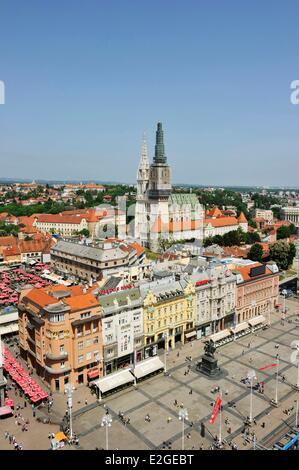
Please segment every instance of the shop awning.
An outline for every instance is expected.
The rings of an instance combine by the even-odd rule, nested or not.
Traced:
[[[228,337],[229,335],[230,337],[230,331],[227,329],[225,329],[210,336],[210,339],[214,342],[216,342],[223,339]]]
[[[13,412],[10,406],[3,406],[1,407],[0,408],[0,416],[5,416],[13,413]]]
[[[238,324],[237,323],[236,327],[231,329],[231,330],[233,333],[237,333],[247,329],[249,328],[249,326],[247,322],[243,322]]]
[[[89,371],[88,370],[87,376],[88,374],[88,378],[92,379],[98,377],[99,375],[99,369],[97,368],[98,369],[93,369]]]
[[[190,338],[191,337],[196,336],[196,331],[193,331],[185,334],[186,338]]]
[[[150,358],[140,362],[137,364],[133,372],[136,378],[138,379],[164,368],[163,362],[159,359],[158,355],[154,357]]]
[[[134,382],[134,378],[129,369],[125,369],[108,375],[108,376],[102,378],[94,381],[93,384],[97,386],[99,389],[101,393],[103,393],[108,392],[108,391],[119,387],[128,383]]]
[[[251,326],[255,326],[264,322],[265,322],[265,317],[263,315],[259,315],[259,316],[253,318],[248,321],[248,322],[250,325]]]
[[[11,333],[16,332],[19,330],[18,326],[18,322],[14,322],[16,323],[8,324],[4,324],[0,325],[0,335],[3,336],[3,335]]]

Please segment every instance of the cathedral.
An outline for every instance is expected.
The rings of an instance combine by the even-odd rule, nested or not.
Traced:
[[[167,161],[165,152],[162,122],[157,124],[155,151],[153,162],[150,164],[148,159],[147,144],[145,136],[143,138],[141,158],[137,174],[137,189],[135,213],[134,228],[134,237],[144,246],[155,252],[161,251],[163,240],[169,240],[173,241],[194,239],[203,240],[203,227],[204,211],[198,200],[196,195],[192,193],[172,193],[171,169]]]

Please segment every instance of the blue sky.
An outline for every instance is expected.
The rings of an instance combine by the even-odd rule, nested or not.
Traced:
[[[83,2],[75,0],[28,1],[2,0],[0,6],[0,80],[5,81],[6,103],[0,106],[0,176],[22,178],[111,180],[129,182],[135,181],[143,130],[148,131],[149,155],[153,156],[156,121],[163,121],[167,158],[172,167],[174,182],[223,185],[298,185],[298,166],[299,105],[295,106],[290,103],[290,83],[299,77],[299,1],[249,0],[87,0]]]

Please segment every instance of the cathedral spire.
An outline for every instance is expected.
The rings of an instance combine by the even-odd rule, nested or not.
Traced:
[[[148,168],[149,166],[148,154],[147,145],[147,137],[146,132],[145,130],[143,134],[142,147],[140,164],[139,168]]]
[[[166,163],[166,158],[165,154],[164,141],[163,135],[162,124],[161,122],[158,122],[157,126],[156,137],[155,154],[154,159],[154,163]]]

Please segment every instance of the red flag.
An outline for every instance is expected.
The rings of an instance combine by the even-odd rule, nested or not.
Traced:
[[[277,366],[279,364],[275,363],[274,364],[270,364],[265,366],[261,368],[258,369],[261,371],[266,370],[266,369]]]
[[[215,403],[210,420],[210,424],[214,424],[215,421],[217,417],[222,404],[222,401],[220,397],[218,397],[215,402]]]

